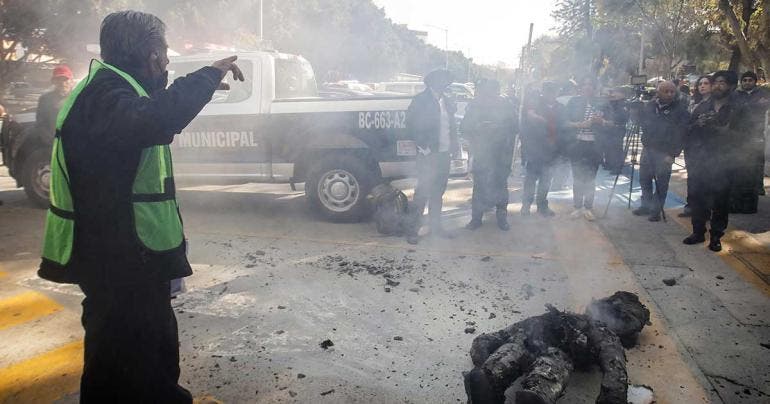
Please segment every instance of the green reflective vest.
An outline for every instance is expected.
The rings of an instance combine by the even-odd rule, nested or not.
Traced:
[[[175,195],[172,163],[169,145],[157,145],[143,149],[132,188],[132,198],[134,225],[138,238],[144,247],[154,252],[163,252],[173,250],[180,247],[184,241],[183,230]],[[44,259],[66,268],[71,260],[74,241],[75,213],[65,155],[62,145],[61,130],[74,103],[79,95],[91,82],[97,72],[103,69],[111,70],[126,80],[141,97],[148,97],[147,93],[136,80],[126,73],[108,64],[94,60],[91,65],[88,77],[79,83],[65,101],[57,117],[56,130],[51,160],[50,207],[47,213],[42,255]]]

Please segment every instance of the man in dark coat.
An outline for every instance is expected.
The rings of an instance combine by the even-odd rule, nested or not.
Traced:
[[[538,213],[543,216],[550,217],[556,215],[548,206],[547,196],[550,189],[552,177],[552,165],[557,157],[561,133],[564,125],[564,108],[556,99],[560,90],[559,86],[553,82],[543,82],[542,87],[542,93],[529,104],[522,118],[523,123],[522,142],[525,146],[526,154],[526,175],[523,187],[521,214],[525,216],[530,214],[530,208],[533,202],[536,203]]]
[[[459,148],[455,118],[456,106],[454,101],[444,92],[452,82],[451,72],[444,70],[437,70],[428,74],[424,79],[427,88],[412,100],[406,114],[407,131],[416,144],[418,154],[416,164],[418,180],[414,195],[413,204],[409,206],[410,224],[405,238],[411,244],[418,244],[422,215],[427,202],[429,208],[429,221],[432,234],[441,237],[452,237],[441,226],[441,212],[443,204],[443,195],[446,189],[450,169],[451,155]]]
[[[743,158],[742,146],[748,136],[746,114],[742,104],[736,97],[733,92],[737,83],[737,75],[730,71],[719,71],[713,74],[713,84],[711,97],[697,106],[691,115],[690,128],[686,139],[688,154],[688,175],[691,179],[688,191],[692,212],[692,234],[683,240],[684,244],[693,245],[705,241],[706,223],[711,222],[709,249],[716,252],[721,251],[721,240],[728,223],[730,180],[736,162]]]
[[[170,280],[191,275],[183,236],[180,246],[164,251],[152,250],[139,232],[137,215],[150,215],[149,220],[159,219],[140,196],[164,197],[163,201],[174,200],[173,177],[164,177],[164,195],[134,190],[143,153],[171,143],[175,134],[181,132],[209,101],[226,73],[231,70],[236,79],[244,80],[232,56],[177,80],[166,89],[168,60],[164,23],[154,15],[131,11],[109,14],[102,23],[100,36],[101,54],[105,64],[93,63],[87,81],[65,102],[69,111],[57,134],[59,140],[57,162],[65,166],[74,212],[57,212],[52,208],[48,215],[69,216],[74,222],[74,239],[56,240],[59,235],[46,233],[46,243],[51,235],[54,247],[70,245],[73,255],[62,268],[49,261],[46,248],[39,275],[49,280],[78,284],[84,293],[82,323],[85,329],[85,352],[79,399],[84,403],[137,402],[192,403],[191,393],[179,385],[179,347],[177,325],[170,299]],[[144,172],[159,173],[150,162]],[[132,81],[148,94],[142,97]],[[52,205],[57,202],[52,191]],[[178,214],[175,208],[168,217]]]
[[[671,81],[665,81],[658,84],[656,99],[643,106],[640,115],[641,126],[643,131],[641,140],[644,147],[641,157],[639,179],[642,191],[642,206],[632,212],[636,215],[648,215],[651,222],[660,221],[662,211],[667,195],[673,161],[680,153],[683,147],[683,139],[689,123],[689,115],[687,108],[682,99],[677,97],[677,89]],[[653,181],[656,187],[653,191]]]
[[[610,91],[608,104],[606,104],[605,117],[607,124],[598,131],[597,137],[601,150],[604,168],[609,171],[612,175],[618,175],[623,167],[625,156],[623,146],[623,142],[630,113],[623,91],[619,88],[615,88]]]
[[[506,231],[510,229],[507,219],[507,207],[509,200],[509,193],[507,181],[511,171],[515,135],[517,131],[516,116],[510,102],[500,96],[500,84],[495,80],[482,80],[476,86],[476,97],[468,106],[461,127],[464,138],[470,141],[471,151],[473,155],[473,179],[472,218],[465,228],[472,230],[478,229],[482,224],[482,218],[485,211],[492,207],[496,208],[497,225],[502,230]]]
[[[740,87],[736,92],[737,97],[746,106],[750,128],[750,136],[744,170],[745,176],[754,179],[755,192],[759,195],[765,195],[764,184],[765,144],[765,136],[764,132],[767,112],[770,107],[770,89],[757,86],[757,76],[754,72],[748,71],[742,74]],[[734,193],[733,198],[735,203],[742,198]],[[752,213],[756,211],[755,207],[744,213]],[[752,206],[754,198],[750,198]]]

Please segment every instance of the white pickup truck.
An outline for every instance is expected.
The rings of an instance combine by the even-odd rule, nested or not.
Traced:
[[[413,176],[416,147],[407,137],[405,113],[412,97],[375,97],[340,99],[319,98],[313,68],[303,57],[271,51],[238,52],[238,62],[246,78],[245,82],[230,82],[230,90],[218,91],[196,119],[176,137],[172,145],[176,177],[181,184],[187,179],[213,183],[261,182],[304,183],[306,195],[312,209],[331,221],[357,221],[365,217],[369,210],[367,196],[372,187],[384,181]],[[17,181],[37,203],[47,206],[49,141],[40,141],[40,134],[33,134],[34,113],[17,115],[4,126],[1,136],[4,161]],[[227,55],[219,52],[172,58],[169,70],[171,81]],[[467,157],[452,162],[452,174],[463,175],[468,171]]]

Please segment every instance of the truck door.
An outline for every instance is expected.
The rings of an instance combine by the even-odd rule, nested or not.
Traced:
[[[229,74],[224,81],[230,86],[230,90],[216,91],[211,101],[181,134],[177,135],[172,145],[176,176],[181,178],[190,177],[204,177],[213,181],[223,179],[234,179],[261,181],[271,177],[270,156],[269,144],[265,141],[263,119],[260,115],[261,92],[259,87],[261,74],[261,63],[257,60],[244,59],[237,61],[245,76],[245,82],[233,81]],[[206,60],[186,61],[182,59],[169,64],[169,75],[172,80],[214,62]]]

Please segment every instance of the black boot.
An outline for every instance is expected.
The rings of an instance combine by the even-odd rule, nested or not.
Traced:
[[[704,242],[705,241],[705,237],[703,233],[693,233],[686,237],[683,241],[683,243],[687,245],[693,245]]]
[[[651,212],[652,211],[648,208],[644,206],[642,206],[632,211],[633,215],[640,216],[646,216],[650,214]]]
[[[712,233],[710,239],[710,241],[708,247],[711,251],[715,252],[719,252],[722,250],[721,239],[722,234],[716,234]]]
[[[682,212],[677,216],[683,218],[687,217],[691,217],[692,213],[691,209],[689,205],[685,205]]]
[[[647,219],[651,222],[657,222],[661,221],[661,212],[658,210],[651,212],[649,218]]]
[[[482,226],[482,215],[473,212],[471,221],[465,226],[466,229],[471,230],[471,231],[476,230]]]
[[[510,226],[507,220],[507,210],[505,209],[500,209],[498,208],[496,212],[497,224],[500,229],[501,230],[506,231],[510,230]]]

